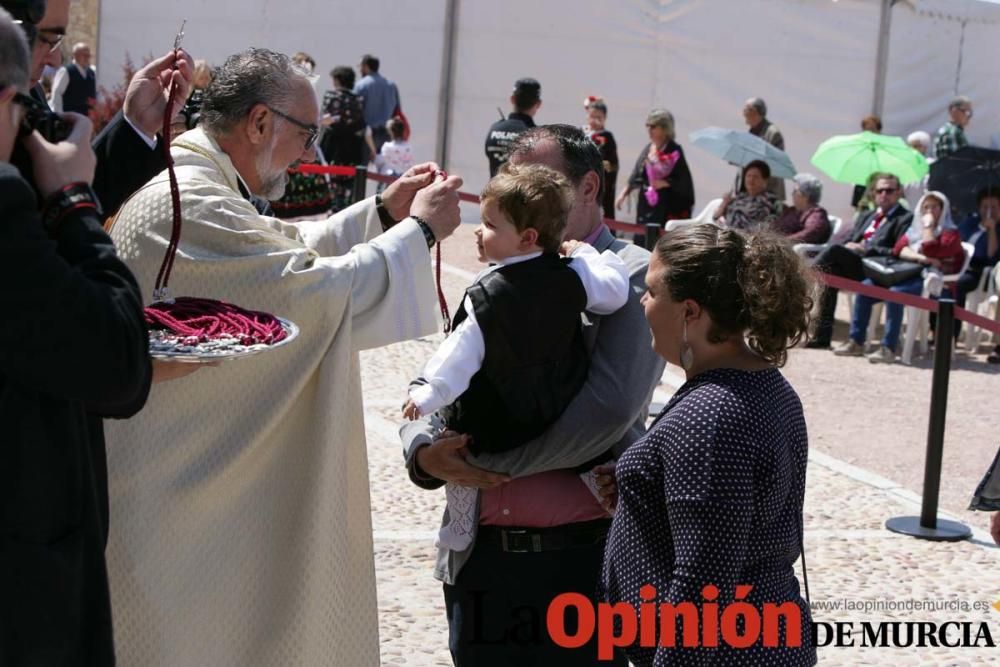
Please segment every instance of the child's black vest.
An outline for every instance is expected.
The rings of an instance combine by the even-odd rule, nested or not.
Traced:
[[[586,293],[579,277],[568,265],[568,261],[551,252],[537,258],[502,267],[486,275],[466,290],[486,345],[482,367],[471,379],[469,388],[451,405],[441,410],[448,428],[473,436],[470,448],[474,453],[508,451],[540,435],[557,419],[585,382],[590,364],[582,335],[581,314],[586,308]],[[463,300],[452,324],[457,327],[467,316]]]

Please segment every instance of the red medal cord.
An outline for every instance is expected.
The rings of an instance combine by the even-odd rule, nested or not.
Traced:
[[[172,206],[172,225],[167,250],[157,276],[153,292],[154,303],[144,309],[147,325],[154,329],[163,329],[191,339],[188,343],[202,342],[215,338],[235,338],[243,345],[278,343],[287,336],[279,319],[268,313],[247,310],[225,302],[211,299],[192,297],[167,298],[167,288],[180,238],[181,226],[181,208],[179,188],[170,151],[171,123],[177,84],[172,81],[164,113],[162,133],[162,148],[167,164]]]

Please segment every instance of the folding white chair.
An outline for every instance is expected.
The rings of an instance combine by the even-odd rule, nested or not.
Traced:
[[[793,244],[793,249],[803,260],[808,265],[812,265],[815,261],[816,256],[831,245],[832,241],[837,237],[843,225],[843,219],[836,216],[829,216],[832,231],[826,242],[814,244],[804,243]]]
[[[671,231],[686,226],[708,222],[712,222],[714,214],[718,207],[722,201],[721,197],[710,201],[696,217],[689,219],[680,219],[667,221],[665,227],[665,231]]]
[[[983,270],[978,287],[966,295],[966,309],[971,312],[980,314],[986,317],[990,317],[990,307],[997,308],[1000,276],[1000,271],[995,267]],[[966,328],[964,341],[965,347],[970,353],[975,353],[982,341],[982,333],[976,325],[969,323],[963,323]]]

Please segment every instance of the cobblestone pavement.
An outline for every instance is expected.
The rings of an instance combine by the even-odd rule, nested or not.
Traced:
[[[863,359],[840,359],[825,351],[793,350],[785,373],[802,397],[809,425],[811,450],[805,511],[805,549],[816,622],[952,621],[973,623],[973,637],[980,621],[987,621],[994,641],[1000,642],[1000,612],[989,607],[1000,599],[1000,552],[989,539],[987,515],[963,511],[972,492],[1000,443],[1000,424],[992,401],[987,415],[980,398],[997,396],[997,372],[978,357],[958,354],[952,374],[941,498],[942,513],[974,527],[974,539],[959,543],[930,542],[892,534],[883,527],[887,517],[919,514],[931,373],[929,360],[920,360],[913,367],[872,365]],[[406,478],[396,431],[406,386],[442,338],[438,335],[362,354],[383,665],[450,665],[441,586],[432,576],[434,534],[444,505],[444,493],[418,490]],[[1000,664],[998,649],[945,647],[903,648],[861,647],[861,625],[854,625],[854,647],[825,647],[819,652],[821,665],[926,665],[947,666]],[[444,288],[453,309],[477,268],[471,253],[471,227],[463,226],[456,239],[445,244]],[[677,370],[669,367],[654,400],[665,401],[683,380]],[[846,320],[846,308],[841,304],[840,320]]]

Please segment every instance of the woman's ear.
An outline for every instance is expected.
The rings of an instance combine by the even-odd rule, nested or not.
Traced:
[[[701,317],[703,310],[699,303],[692,299],[687,299],[683,301],[685,306],[684,317],[685,321],[691,322],[692,321],[697,321]]]

